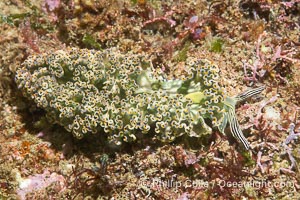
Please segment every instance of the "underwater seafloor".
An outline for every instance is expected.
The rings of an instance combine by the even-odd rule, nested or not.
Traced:
[[[120,0],[111,1],[99,0],[0,0],[0,8],[0,186],[0,199],[176,199],[180,200],[193,199],[300,199],[300,176],[299,172],[300,150],[300,72],[300,0],[240,0],[210,1],[196,0],[192,1]],[[76,139],[62,127],[50,124],[45,117],[45,111],[24,97],[14,81],[15,72],[29,55],[63,50],[69,47],[85,48],[99,50],[117,46],[122,52],[132,51],[141,52],[149,56],[155,68],[159,68],[170,77],[175,77],[184,71],[183,61],[190,56],[211,60],[219,67],[221,83],[226,95],[233,96],[247,89],[265,85],[266,89],[260,94],[248,99],[237,106],[236,111],[239,123],[252,148],[249,152],[229,134],[224,135],[215,129],[207,138],[190,138],[183,136],[170,143],[163,143],[156,140],[149,134],[131,143],[115,146],[108,143],[103,133],[87,136],[80,140]]]

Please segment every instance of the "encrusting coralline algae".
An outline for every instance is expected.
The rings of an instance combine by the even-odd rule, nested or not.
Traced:
[[[246,149],[250,148],[249,144],[243,135],[235,117],[235,104],[239,101],[262,91],[263,87],[253,89],[235,97],[226,97],[219,83],[219,71],[217,66],[208,60],[189,57],[185,62],[186,76],[173,80],[168,80],[163,73],[153,67],[145,55],[129,52],[125,54],[114,48],[100,51],[73,48],[50,53],[30,56],[16,72],[16,83],[26,97],[35,101],[38,106],[46,110],[49,121],[61,125],[74,134],[77,138],[81,138],[86,134],[99,132],[103,129],[108,135],[108,140],[117,144],[135,140],[137,130],[146,133],[153,127],[159,140],[168,142],[173,141],[176,137],[186,134],[192,137],[198,137],[211,132],[211,128],[205,123],[204,119],[210,119],[213,126],[218,128],[223,133],[228,121],[229,122],[232,134],[243,143]]]

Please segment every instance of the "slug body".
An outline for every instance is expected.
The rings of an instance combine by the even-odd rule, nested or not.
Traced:
[[[152,68],[150,63],[144,55],[129,52],[124,55],[115,49],[111,49],[100,51],[71,48],[73,49],[61,50],[53,53],[30,56],[16,72],[16,83],[26,97],[35,101],[38,106],[44,109],[50,122],[59,124],[72,133],[78,138],[82,138],[85,134],[101,132],[103,129],[108,135],[108,140],[120,145],[123,141],[128,142],[136,139],[136,132],[140,131],[147,134],[153,126],[158,139],[168,142],[173,141],[176,137],[186,134],[192,137],[197,137],[211,133],[211,128],[206,124],[204,119],[210,119],[213,126],[218,128],[223,133],[226,126],[229,121],[232,133],[248,150],[249,144],[243,135],[235,117],[235,103],[262,91],[262,87],[231,98],[225,97],[222,88],[219,83],[219,71],[217,66],[207,60],[200,60],[193,58],[188,58],[185,63],[186,74],[179,79],[173,80],[167,80],[164,74]]]

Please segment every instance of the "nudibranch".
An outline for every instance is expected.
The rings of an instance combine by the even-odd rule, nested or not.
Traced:
[[[30,56],[17,71],[15,77],[16,83],[26,97],[33,100],[37,105],[46,111],[46,115],[50,122],[59,124],[78,138],[90,133],[106,132],[109,141],[118,144],[135,140],[137,132],[146,133],[153,129],[157,138],[162,141],[169,142],[184,134],[193,137],[199,137],[205,134],[211,133],[212,129],[206,124],[205,120],[211,120],[212,126],[218,128],[223,134],[228,122],[232,133],[248,150],[250,145],[244,136],[236,119],[235,108],[236,103],[260,92],[265,88],[261,87],[247,91],[234,97],[226,97],[220,84],[219,69],[215,64],[205,59],[188,58],[185,62],[185,74],[178,79],[168,80],[165,74],[153,67],[145,55],[129,52],[125,54],[114,48],[98,51],[94,50],[70,48],[70,49]]]

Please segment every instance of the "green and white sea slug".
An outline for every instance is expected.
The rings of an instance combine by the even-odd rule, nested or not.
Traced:
[[[226,97],[220,84],[219,70],[217,66],[208,60],[189,57],[185,62],[185,68],[186,74],[178,79],[168,80],[165,74],[153,68],[147,56],[130,52],[124,54],[115,48],[98,51],[94,50],[70,48],[70,49],[30,56],[17,71],[15,77],[16,83],[26,97],[33,100],[37,105],[46,111],[46,115],[50,122],[59,124],[79,138],[89,133],[97,133],[103,131],[107,133],[109,141],[118,144],[135,140],[137,132],[147,133],[153,128],[159,140],[169,142],[184,134],[194,137],[198,137],[210,133],[212,129],[206,124],[205,119],[211,120],[212,126],[218,128],[223,134],[228,122],[232,133],[248,150],[250,145],[244,136],[236,119],[235,108],[236,103],[262,91],[263,87],[252,89],[234,97]]]

